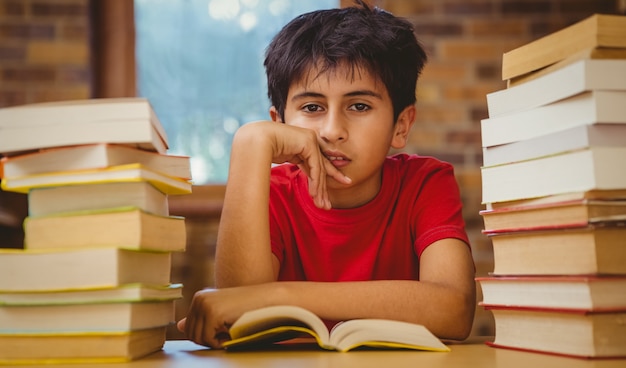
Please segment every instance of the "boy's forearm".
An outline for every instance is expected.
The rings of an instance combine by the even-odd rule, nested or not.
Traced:
[[[232,146],[230,168],[218,234],[216,253],[216,287],[236,286],[273,281],[272,256],[270,251],[269,218],[268,212],[270,167],[272,159],[270,146],[264,136],[257,134],[255,130],[244,127],[236,133]]]
[[[280,282],[272,283],[279,291],[268,292],[268,295],[280,295],[276,302],[301,306],[328,320],[346,320],[360,318],[376,318],[402,320],[423,325],[440,338],[456,340],[466,339],[471,330],[475,307],[474,290],[462,290],[439,284],[417,281],[397,280],[319,283],[313,282]]]

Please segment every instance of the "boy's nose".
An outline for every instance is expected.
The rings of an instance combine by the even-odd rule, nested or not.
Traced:
[[[334,142],[346,140],[348,137],[348,132],[346,128],[346,123],[343,117],[339,114],[328,114],[322,123],[319,132],[321,138],[326,142],[332,143]]]

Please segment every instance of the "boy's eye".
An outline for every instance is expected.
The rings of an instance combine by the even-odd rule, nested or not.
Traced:
[[[318,112],[322,110],[321,106],[314,104],[306,104],[302,109],[303,111],[308,112]]]
[[[370,108],[367,104],[361,103],[356,103],[350,106],[351,111],[352,110],[359,111],[366,111],[370,109]]]

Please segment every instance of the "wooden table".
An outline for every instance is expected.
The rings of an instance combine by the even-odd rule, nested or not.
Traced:
[[[57,365],[49,367],[62,368],[92,367],[99,368],[215,368],[237,368],[241,367],[270,368],[330,368],[334,367],[383,368],[432,368],[443,367],[447,368],[468,367],[487,368],[494,367],[517,368],[563,367],[572,368],[626,368],[626,359],[602,360],[590,360],[560,357],[548,355],[493,348],[480,341],[473,341],[457,344],[450,344],[452,352],[396,351],[388,351],[372,350],[343,353],[319,350],[313,346],[295,349],[277,349],[269,351],[230,352],[219,350],[212,350],[185,340],[166,342],[163,350],[133,362],[113,364],[75,365]]]

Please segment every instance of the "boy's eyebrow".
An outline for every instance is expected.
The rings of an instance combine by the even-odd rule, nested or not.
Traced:
[[[382,99],[382,95],[376,92],[369,90],[357,90],[345,94],[344,97],[370,96],[375,98]],[[316,98],[321,98],[326,97],[325,95],[320,93],[314,92],[303,92],[298,94],[297,94],[292,97],[292,101],[302,98],[307,98],[311,97]]]

